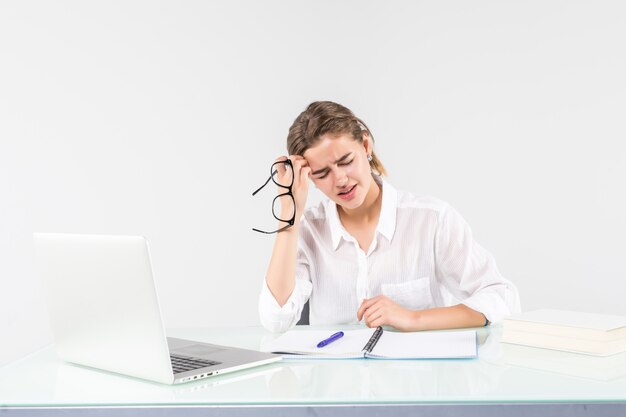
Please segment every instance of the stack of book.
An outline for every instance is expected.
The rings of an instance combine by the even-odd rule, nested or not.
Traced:
[[[626,351],[626,317],[618,316],[558,310],[545,309],[527,312],[504,319],[502,342],[507,343],[600,356],[612,355]]]

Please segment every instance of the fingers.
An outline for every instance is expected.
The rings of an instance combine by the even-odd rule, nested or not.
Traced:
[[[280,177],[284,176],[286,169],[285,164],[279,163],[277,162],[283,162],[287,160],[289,158],[286,156],[279,156],[274,162],[273,169],[277,170],[278,174]]]
[[[294,187],[299,190],[306,190],[308,183],[308,176],[310,172],[310,168],[307,161],[301,156],[296,155],[294,156],[290,156],[290,159],[292,162],[294,178]]]
[[[297,161],[302,161],[306,162],[305,158],[299,155],[290,155],[288,156],[282,155],[277,158],[276,158],[275,162],[283,162],[287,160],[288,159],[295,165]]]
[[[366,322],[366,325],[371,328],[373,328],[389,324],[388,322],[387,324],[387,319],[382,314],[381,316],[369,322]]]
[[[308,163],[305,158],[299,155],[294,155],[286,156],[282,155],[275,159],[275,163],[282,162],[287,161],[285,160],[290,160],[292,165],[295,176],[298,178],[301,173],[302,168],[308,167]],[[286,168],[284,164],[276,164],[275,166],[279,173],[280,174],[284,173]]]
[[[398,305],[394,303],[391,299],[383,295],[379,295],[370,299],[364,299],[357,313],[357,317],[359,321],[364,320],[366,325],[369,327],[376,327],[384,325],[389,325],[393,326],[398,315],[401,311],[398,310]]]
[[[375,298],[369,299],[364,300],[362,304],[357,313],[357,317],[359,321],[364,320],[367,325],[374,319],[380,316],[381,312],[381,308],[385,305],[385,296],[376,296]]]
[[[378,321],[385,320],[386,315],[385,314],[386,310],[385,306],[381,305],[381,303],[378,303],[368,309],[364,315],[365,324],[369,327],[373,327],[373,323]]]
[[[363,315],[368,306],[365,305],[365,303],[369,301],[368,299],[364,299],[361,304],[357,311],[357,317],[358,321],[361,321],[363,317]]]
[[[414,331],[420,329],[416,322],[419,318],[418,311],[413,311],[401,306],[385,296],[381,295],[368,300],[364,300],[359,311],[359,320],[363,319],[366,325],[371,328],[387,325],[403,331]]]
[[[303,182],[307,181],[309,177],[311,172],[311,168],[307,165],[302,167],[300,173],[300,181]]]
[[[357,311],[357,318],[360,322],[363,318],[363,316],[365,312],[373,303],[373,299],[364,299],[361,304],[361,305]]]
[[[297,176],[301,174],[301,170],[305,167],[308,167],[308,162],[302,157],[298,155],[293,155],[288,158],[291,160],[293,168],[294,168],[294,174]]]
[[[370,299],[364,299],[362,303],[357,312],[357,317],[359,321],[362,320],[364,314],[369,308],[375,304],[380,300],[382,296],[379,295]]]
[[[282,155],[278,157],[277,157],[274,162],[283,162],[289,159],[292,163],[294,166],[297,162],[302,161],[306,162],[305,158],[299,155],[290,155],[288,156]]]
[[[275,159],[273,169],[277,171],[279,177],[284,177],[287,169],[286,165],[278,162],[290,160],[292,165],[295,182],[297,184],[304,182],[308,179],[311,171],[305,158],[299,155],[294,155],[286,156],[282,155]]]

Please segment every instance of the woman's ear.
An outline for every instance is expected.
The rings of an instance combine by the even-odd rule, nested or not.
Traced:
[[[364,130],[362,138],[362,144],[364,147],[367,155],[371,155],[371,154],[373,150],[373,142],[368,132]]]

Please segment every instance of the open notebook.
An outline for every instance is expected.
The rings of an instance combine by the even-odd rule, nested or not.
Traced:
[[[337,340],[321,348],[316,347],[318,343],[327,338],[334,332],[327,330],[295,330],[289,331],[261,348],[265,351],[282,354],[284,358],[361,358],[394,359],[427,359],[450,358],[473,358],[477,356],[476,330],[454,331],[437,331],[405,333],[385,331],[381,328],[375,329],[344,330],[344,336]]]

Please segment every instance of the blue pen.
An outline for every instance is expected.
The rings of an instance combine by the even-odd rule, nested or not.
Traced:
[[[332,335],[328,338],[324,340],[323,340],[317,344],[317,348],[321,348],[335,341],[344,336],[344,333],[341,331]]]

